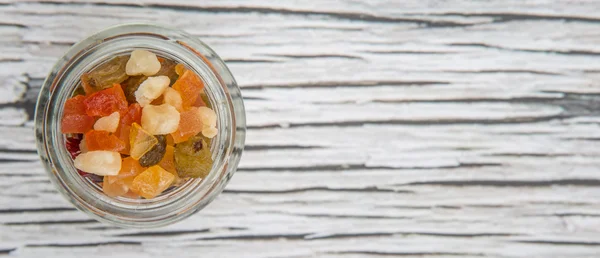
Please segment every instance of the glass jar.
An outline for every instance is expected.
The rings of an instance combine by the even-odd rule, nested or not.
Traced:
[[[213,50],[196,38],[179,30],[147,24],[127,24],[106,29],[89,37],[74,45],[55,65],[42,86],[37,102],[35,118],[35,130],[38,152],[54,186],[76,207],[98,220],[122,227],[144,228],[162,226],[173,223],[191,215],[206,206],[221,192],[237,168],[243,148],[245,137],[245,112],[240,91],[232,75],[224,63]],[[89,179],[79,175],[65,146],[65,138],[60,129],[64,103],[80,84],[80,78],[83,73],[92,69],[118,55],[128,54],[134,49],[146,49],[158,55],[184,64],[199,75],[205,84],[205,91],[218,117],[217,125],[218,133],[212,140],[213,167],[206,178],[189,180],[183,184],[152,199],[134,199],[123,197],[110,197],[104,194],[99,186]]]

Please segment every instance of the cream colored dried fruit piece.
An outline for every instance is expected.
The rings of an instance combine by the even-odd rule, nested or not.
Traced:
[[[151,76],[156,74],[160,70],[161,66],[160,62],[155,54],[146,50],[134,50],[131,54],[129,59],[126,65],[126,72],[128,76],[140,75],[142,74],[146,76]]]
[[[207,107],[199,107],[198,110],[201,120],[203,124],[203,127],[216,127],[217,117],[215,112],[211,109]]]
[[[121,168],[121,157],[120,153],[116,152],[108,151],[91,151],[84,153],[80,154],[75,158],[74,162],[74,166],[78,169],[87,173],[90,173],[102,176],[114,176],[118,174]]]
[[[176,131],[178,127],[180,119],[180,113],[173,106],[166,104],[156,106],[154,105],[149,105],[145,106],[142,110],[141,125],[144,130],[153,135],[161,135],[168,134],[172,133]]]
[[[113,112],[111,115],[99,118],[95,123],[93,127],[94,130],[100,130],[107,131],[112,133],[116,132],[117,129],[119,124],[120,116],[119,112]]]
[[[206,127],[202,129],[202,134],[208,138],[212,138],[216,136],[218,131],[216,127]]]
[[[172,88],[168,87],[164,92],[164,97],[163,95],[164,101],[165,103],[170,105],[174,107],[179,111],[182,111],[182,98],[180,93]]]
[[[155,77],[149,77],[144,81],[143,81],[135,92],[135,97],[140,106],[143,107],[149,104],[154,100],[163,94],[168,87],[170,83],[169,77],[165,76],[157,76]]]

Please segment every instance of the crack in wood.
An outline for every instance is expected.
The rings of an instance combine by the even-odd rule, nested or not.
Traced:
[[[325,147],[320,146],[313,146],[291,145],[247,145],[245,146],[244,147],[244,151],[254,151],[275,150],[304,150],[321,149]]]
[[[313,191],[319,191],[342,192],[350,192],[373,193],[395,193],[410,194],[414,194],[414,191],[403,190],[385,189],[380,188],[373,186],[372,187],[358,188],[341,188],[319,187],[312,187],[291,189],[277,190],[248,190],[226,189],[222,193],[245,194],[282,194],[297,193]]]
[[[368,251],[346,251],[326,252],[327,254],[358,255],[384,256],[422,256],[424,257],[439,256],[485,256],[484,254],[478,253],[451,252],[392,252],[372,251]]]
[[[55,208],[24,208],[18,209],[20,208],[10,209],[0,209],[0,214],[11,214],[30,213],[38,213],[55,212],[76,211],[78,210],[74,208],[61,207],[57,207]]]
[[[390,232],[382,233],[378,232],[366,233],[344,233],[330,234],[322,236],[307,237],[311,240],[316,239],[336,239],[351,238],[374,237],[382,237],[389,236],[400,235],[409,236],[407,235],[426,236],[460,238],[478,238],[501,237],[522,236],[522,234],[508,233],[454,233],[432,232],[419,232],[401,231],[396,232]]]
[[[19,226],[40,225],[61,225],[80,224],[84,224],[97,223],[99,222],[95,220],[91,220],[87,219],[89,220],[57,220],[41,221],[37,221],[15,222],[10,222],[2,223],[3,225],[10,226]]]
[[[496,187],[540,187],[563,186],[576,186],[595,187],[600,186],[600,179],[561,179],[557,180],[506,180],[469,180],[425,181],[402,184],[394,184],[391,186],[416,186],[423,185],[442,186],[465,187],[479,187],[483,186]]]
[[[147,231],[143,232],[131,233],[119,234],[113,236],[117,237],[156,237],[175,236],[204,233],[210,232],[210,229],[202,229],[198,230],[183,230],[161,231]]]
[[[554,245],[559,245],[578,246],[600,246],[600,242],[586,241],[573,241],[543,240],[514,240],[509,242],[521,243],[532,244]]]
[[[65,248],[86,247],[95,247],[111,245],[121,245],[138,246],[142,244],[141,242],[131,241],[109,241],[105,242],[85,243],[77,243],[51,244],[29,244],[25,246],[28,247],[33,247],[31,248],[40,247],[48,247]]]
[[[479,47],[483,48],[501,50],[520,52],[539,53],[551,54],[570,55],[589,55],[593,56],[600,55],[600,52],[580,50],[566,50],[568,51],[560,50],[551,50],[529,49],[511,48],[493,45],[485,43],[450,43],[449,46],[475,47]]]
[[[255,63],[277,63],[281,62],[276,60],[258,59],[226,59],[224,60],[226,64],[246,63],[252,64]]]
[[[9,254],[17,249],[18,248],[10,248],[8,249],[0,249],[0,255],[11,255]]]
[[[512,117],[500,119],[473,119],[467,118],[445,119],[399,119],[377,120],[366,120],[346,121],[330,122],[326,121],[320,122],[309,122],[282,124],[272,124],[247,126],[247,129],[251,130],[255,130],[279,128],[321,127],[360,127],[368,125],[424,125],[428,126],[441,125],[462,125],[466,124],[477,125],[475,124],[484,125],[515,124],[537,123],[557,120],[561,120],[573,117],[572,115],[560,114],[555,115],[528,116],[516,117]]]
[[[341,58],[346,59],[361,60],[365,61],[365,59],[361,57],[357,56],[348,55],[332,54],[312,54],[314,55],[308,54],[270,54],[265,56],[277,57],[281,57],[299,59],[303,59],[324,58]]]
[[[331,87],[335,88],[344,87],[361,87],[384,86],[418,86],[441,85],[448,85],[452,82],[444,81],[399,81],[393,80],[377,81],[367,80],[365,81],[328,81],[318,82],[298,83],[276,84],[248,85],[241,85],[240,87],[244,90],[253,89],[276,88],[282,88],[286,89],[291,88],[324,88]]]
[[[600,19],[596,18],[585,17],[577,16],[561,15],[539,14],[510,13],[498,12],[489,12],[473,13],[451,12],[446,12],[444,13],[437,13],[432,15],[439,16],[450,16],[473,17],[490,17],[494,18],[494,22],[499,22],[531,20],[537,21],[538,20],[550,20],[574,22],[600,23]]]
[[[296,167],[250,167],[252,168],[245,167],[241,167],[236,171],[245,172],[268,171],[282,171],[305,172],[339,171],[369,170],[417,170],[440,169],[472,168],[489,167],[498,167],[503,165],[500,163],[471,163],[463,162],[456,165],[424,167],[403,167],[381,166],[368,166],[364,164],[351,164],[329,165],[308,166],[304,167],[300,166]]]
[[[210,237],[206,237],[196,238],[195,240],[211,241],[212,240],[241,240],[245,241],[246,240],[254,241],[277,240],[301,240],[310,234],[303,233],[305,234],[266,234],[244,235],[224,236]]]

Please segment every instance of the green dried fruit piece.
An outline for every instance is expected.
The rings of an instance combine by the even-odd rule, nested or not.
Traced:
[[[87,93],[95,92],[107,88],[112,87],[114,83],[121,83],[130,77],[126,74],[125,69],[126,64],[129,59],[129,56],[118,56],[92,70],[91,72],[83,74],[81,78],[83,86]]]
[[[139,87],[141,83],[145,81],[148,77],[142,75],[140,76],[133,76],[129,77],[126,81],[123,82],[123,88],[125,96],[129,104],[137,103],[136,102],[136,100],[135,93]]]
[[[213,163],[209,145],[203,137],[199,136],[194,136],[187,141],[180,143],[175,146],[174,156],[176,169],[179,176],[182,177],[205,178],[209,173],[212,167]]]
[[[158,141],[158,142],[155,146],[142,156],[139,160],[139,164],[144,167],[149,167],[158,164],[161,160],[165,154],[166,150],[166,137],[163,135],[155,135],[155,136]]]

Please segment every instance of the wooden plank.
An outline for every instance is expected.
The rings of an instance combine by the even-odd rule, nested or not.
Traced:
[[[212,257],[316,257],[593,257],[600,253],[599,233],[600,214],[597,142],[599,138],[597,113],[600,89],[600,38],[595,32],[600,24],[600,2],[556,1],[551,5],[533,1],[320,1],[174,1],[76,0],[16,1],[0,0],[0,135],[0,191],[0,255],[59,257],[68,256],[101,257],[109,251],[118,257],[181,256],[201,254]],[[98,223],[72,207],[51,185],[36,155],[32,123],[36,96],[49,69],[70,45],[102,27],[132,21],[156,21],[186,30],[211,45],[227,63],[241,86],[245,100],[248,124],[247,145],[240,168],[222,195],[201,213],[173,226],[149,230],[121,229]]]

